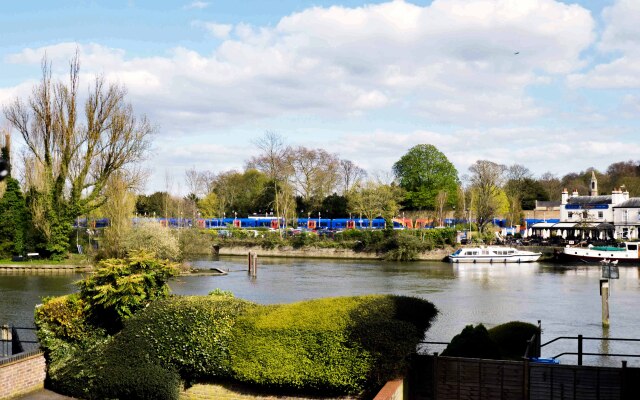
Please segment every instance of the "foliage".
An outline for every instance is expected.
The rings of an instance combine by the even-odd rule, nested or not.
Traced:
[[[406,191],[405,204],[409,209],[436,209],[436,198],[439,192],[443,191],[448,194],[448,205],[455,206],[457,198],[458,172],[450,161],[435,146],[428,144],[421,144],[413,147],[393,165],[393,170],[400,183],[401,187]]]
[[[127,252],[131,252],[142,251],[155,254],[155,256],[162,259],[177,260],[181,258],[180,248],[178,239],[174,234],[171,229],[161,226],[158,222],[152,221],[141,221],[132,229],[128,232],[127,236],[122,241]]]
[[[3,196],[0,199],[0,256],[5,257],[14,254],[23,255],[28,245],[29,234],[30,216],[27,209],[25,199],[20,189],[19,182],[10,177],[5,180],[6,184],[6,189]]]
[[[137,348],[131,346],[118,348],[113,345],[112,340],[105,340],[83,351],[76,350],[74,356],[56,364],[57,368],[51,372],[51,362],[49,366],[47,386],[56,391],[75,398],[91,399],[178,399],[180,387],[180,377],[175,371],[164,368],[143,358]]]
[[[27,192],[35,226],[46,240],[46,250],[57,257],[61,257],[68,251],[70,234],[74,219],[100,206],[106,199],[104,189],[106,182],[112,174],[135,164],[143,159],[149,146],[149,138],[153,130],[150,123],[144,117],[139,119],[134,116],[133,109],[125,100],[126,90],[121,86],[106,83],[102,77],[97,77],[84,98],[84,104],[80,104],[79,88],[80,68],[79,57],[77,53],[70,63],[69,82],[53,81],[51,63],[44,57],[42,64],[42,79],[35,87],[28,101],[17,99],[4,109],[4,115],[13,128],[19,132],[25,144],[25,180],[28,188]]]
[[[365,184],[356,186],[348,195],[348,199],[349,207],[352,212],[361,214],[368,219],[371,227],[375,218],[381,215],[385,220],[390,221],[399,211],[399,203],[402,198],[402,189],[397,186],[384,184],[368,180]]]
[[[206,231],[193,229],[182,229],[178,231],[179,253],[185,256],[190,255],[210,255],[212,247],[215,241],[215,236]]]
[[[535,325],[518,321],[514,321],[499,325],[487,331],[481,323],[475,327],[471,325],[466,326],[461,333],[455,336],[442,354],[444,356],[476,358],[493,359],[502,359],[521,360],[525,353],[529,341],[533,335],[538,333],[538,329]]]
[[[80,297],[86,304],[85,309],[87,316],[94,325],[102,327],[111,333],[119,331],[122,327],[124,320],[130,317],[137,311],[145,307],[154,300],[166,297],[170,291],[167,282],[169,278],[177,274],[176,266],[167,261],[159,261],[147,253],[141,252],[133,252],[125,259],[110,259],[101,261],[94,274],[77,283],[80,289]]]
[[[358,393],[367,387],[376,386],[395,376],[406,368],[406,356],[412,352],[437,312],[432,304],[420,299],[395,296],[362,296],[356,297],[319,299],[285,305],[265,306],[251,309],[237,321],[235,339],[231,345],[232,368],[238,380],[263,386],[291,390],[320,391],[324,394],[341,393]]]
[[[199,211],[202,218],[213,218],[219,215],[218,211],[220,208],[218,196],[213,192],[207,194],[204,198],[197,202],[197,206]]]
[[[472,199],[472,207],[475,212],[479,230],[482,231],[500,211],[502,207],[508,206],[508,202],[501,189],[504,176],[505,166],[484,160],[479,160],[469,168],[471,173]]]
[[[490,337],[487,330],[482,323],[476,326],[468,325],[463,329],[461,333],[455,336],[442,354],[443,356],[472,358],[493,359],[500,359],[500,352],[498,347]]]
[[[136,213],[141,216],[154,217],[158,217],[165,216],[167,210],[167,206],[171,199],[167,192],[155,192],[150,195],[139,195],[136,200]]]
[[[224,291],[215,295],[205,296],[178,296],[154,302],[127,322],[123,330],[115,337],[107,352],[136,354],[137,358],[145,359],[169,369],[177,371],[186,382],[192,382],[198,379],[227,377],[231,376],[231,361],[229,349],[235,339],[233,330],[237,317],[256,305],[240,299],[236,299]]]
[[[109,219],[109,225],[104,229],[100,249],[102,253],[101,257],[123,257],[127,253],[123,241],[129,233],[132,227],[131,217],[133,217],[135,205],[135,195],[131,192],[133,182],[128,174],[118,171],[111,176],[108,180],[105,189],[107,199],[100,209],[102,217]]]
[[[488,330],[489,337],[497,344],[502,358],[504,359],[521,360],[525,353],[529,341],[534,334],[538,334],[538,326],[529,323],[518,321],[512,321],[507,323],[499,325]]]

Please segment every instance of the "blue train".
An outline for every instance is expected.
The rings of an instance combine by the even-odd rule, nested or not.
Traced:
[[[241,228],[285,228],[284,224],[275,217],[252,217],[248,218],[221,218],[199,219],[195,220],[198,227],[209,229],[218,229],[230,226]],[[339,218],[335,219],[323,218],[298,218],[296,227],[302,229],[328,229],[332,230],[353,229],[364,229],[369,228],[369,218]],[[193,227],[193,220],[189,218],[133,218],[134,225],[143,220],[154,220],[165,226],[176,228]],[[413,220],[407,218],[393,220],[394,229],[413,228],[431,228],[437,226],[433,220],[419,219]],[[109,225],[109,220],[105,218],[93,219],[89,220],[85,219],[74,220],[74,228],[103,228]],[[382,229],[386,226],[383,218],[376,218],[372,220],[371,229]],[[458,224],[467,224],[468,220],[460,220],[448,218],[444,220],[444,226],[454,226]],[[549,219],[545,220],[539,219],[525,219],[527,226],[540,222],[557,222],[560,220]],[[494,219],[493,224],[499,227],[507,227],[506,219]]]

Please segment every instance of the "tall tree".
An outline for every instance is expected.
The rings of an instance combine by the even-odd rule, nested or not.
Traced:
[[[301,146],[293,150],[292,155],[290,159],[293,167],[293,183],[297,193],[303,200],[303,202],[317,208],[325,197],[335,190],[339,179],[339,160],[337,156],[322,149],[311,149]]]
[[[107,200],[100,208],[102,216],[109,219],[109,226],[104,230],[102,251],[103,250],[107,258],[120,258],[126,256],[126,250],[124,244],[124,240],[132,227],[131,218],[135,210],[136,201],[136,197],[132,190],[133,189],[132,182],[124,171],[120,171],[111,175],[105,188],[105,193],[107,196]]]
[[[134,114],[132,106],[125,101],[126,91],[122,86],[106,83],[103,77],[96,77],[83,104],[79,104],[80,61],[77,53],[70,63],[68,83],[53,81],[50,63],[44,58],[42,64],[42,78],[27,103],[18,98],[4,110],[5,117],[23,138],[30,163],[39,173],[39,179],[26,182],[31,204],[36,204],[42,217],[38,221],[38,226],[47,239],[47,249],[53,256],[60,256],[68,251],[72,222],[76,216],[87,213],[105,202],[104,188],[109,178],[114,172],[128,167],[142,160],[148,148],[152,127],[145,117],[137,118]]]
[[[472,193],[472,206],[475,212],[479,230],[483,231],[488,224],[494,218],[504,202],[505,198],[504,193],[501,189],[503,183],[506,166],[485,160],[479,160],[469,167]]]
[[[273,132],[266,132],[264,136],[256,141],[256,146],[261,150],[261,154],[251,158],[247,164],[248,168],[254,168],[265,173],[271,182],[274,193],[274,199],[273,203],[275,212],[278,218],[283,218],[286,210],[292,201],[295,206],[295,202],[290,185],[290,179],[293,172],[291,165],[291,148],[285,142],[283,137]]]
[[[457,188],[459,183],[457,170],[444,154],[439,151],[434,145],[422,144],[413,147],[393,165],[393,170],[401,186],[406,192],[406,206],[413,209],[427,209],[434,210],[436,206],[436,197],[441,190],[447,192],[449,206],[455,206],[457,199]]]

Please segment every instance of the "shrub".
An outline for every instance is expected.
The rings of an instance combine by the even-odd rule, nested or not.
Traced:
[[[157,260],[146,252],[132,253],[127,259],[110,259],[101,261],[94,274],[79,282],[80,297],[86,304],[85,308],[92,324],[104,328],[110,333],[114,333],[121,329],[124,320],[149,304],[153,300],[166,297],[169,291],[167,280],[178,272],[174,264],[167,261]]]
[[[152,221],[144,221],[139,224],[129,231],[123,241],[123,244],[127,252],[143,251],[152,254],[161,259],[167,259],[176,261],[181,259],[180,247],[177,237],[173,234],[171,229],[161,226],[158,222]]]
[[[538,326],[529,323],[517,321],[513,321],[491,328],[488,332],[489,336],[498,347],[502,358],[505,359],[522,360],[529,342],[533,335],[538,333]]]
[[[489,336],[488,332],[482,323],[475,327],[468,325],[463,329],[461,333],[455,336],[442,354],[443,356],[475,358],[492,359],[500,359],[500,353],[498,347]]]
[[[124,329],[114,338],[111,348],[122,354],[137,354],[137,358],[145,359],[169,369],[175,369],[185,381],[190,382],[200,378],[229,377],[231,372],[229,350],[230,344],[234,339],[232,332],[237,316],[248,309],[256,306],[252,303],[238,299],[224,292],[211,296],[178,296],[154,302],[127,322]]]
[[[420,299],[391,296],[361,296],[354,297],[321,299],[285,305],[265,306],[252,309],[238,320],[235,331],[236,335],[231,347],[232,367],[236,378],[247,383],[288,390],[320,391],[324,394],[343,393],[357,393],[368,387],[375,386],[393,377],[406,367],[406,356],[414,350],[437,311],[432,304]]]
[[[148,361],[141,357],[141,352],[133,346],[121,348],[113,346],[113,341],[105,341],[83,352],[77,352],[76,356],[68,360],[58,369],[54,372],[49,371],[47,386],[56,391],[73,397],[87,399],[178,399],[180,384],[179,375],[175,372]]]
[[[204,255],[202,254],[210,255],[212,251],[212,247],[214,243],[215,239],[214,235],[200,229],[181,229],[178,233],[179,247],[181,255]]]

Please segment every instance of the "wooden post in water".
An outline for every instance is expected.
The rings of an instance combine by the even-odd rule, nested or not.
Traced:
[[[257,276],[258,257],[257,253],[252,253],[252,275],[253,277]]]
[[[609,306],[608,302],[609,294],[609,279],[600,279],[600,291],[602,303],[602,325],[605,327],[609,327]]]

